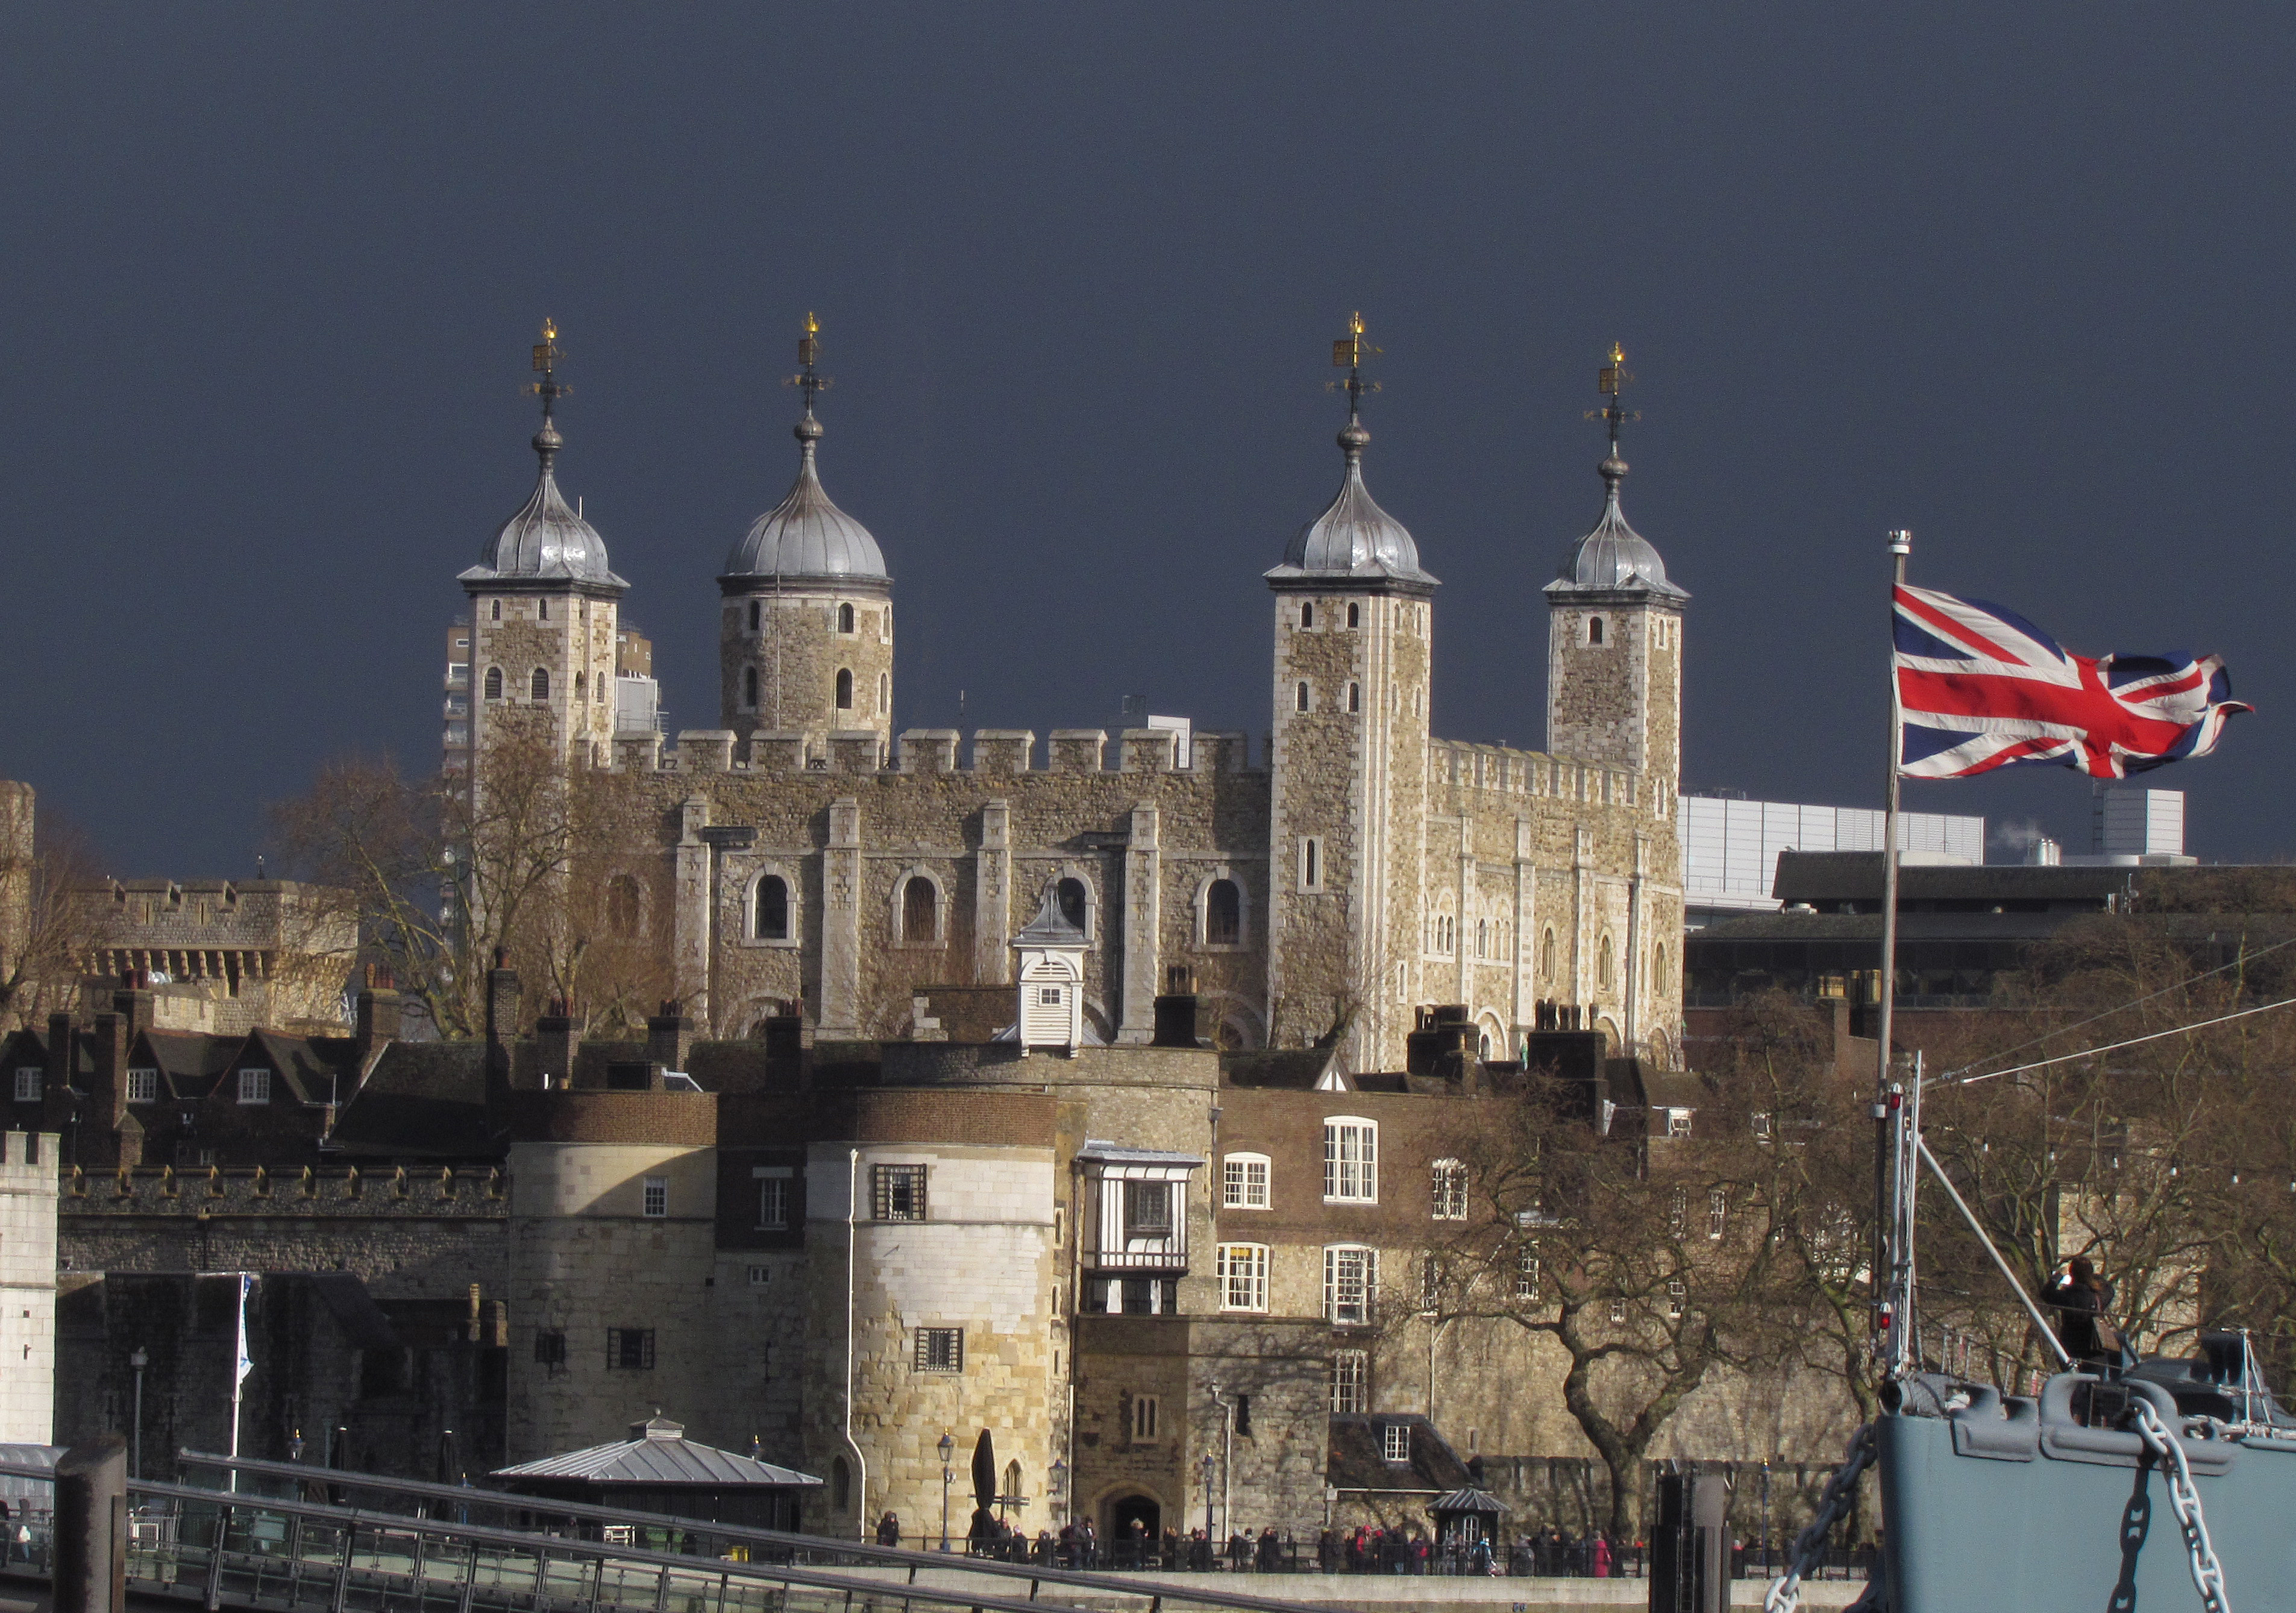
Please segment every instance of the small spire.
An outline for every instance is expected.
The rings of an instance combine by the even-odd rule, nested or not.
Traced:
[[[1382,350],[1366,342],[1364,317],[1357,310],[1349,317],[1348,334],[1332,342],[1332,366],[1349,370],[1345,381],[1327,383],[1327,390],[1344,391],[1348,397],[1349,420],[1337,439],[1352,464],[1358,460],[1371,436],[1359,422],[1361,399],[1382,389],[1377,382],[1366,382],[1360,374],[1365,355],[1377,355]]]
[[[832,379],[816,372],[819,348],[817,317],[809,310],[805,317],[798,347],[799,374],[786,378],[783,384],[799,387],[804,397],[803,415],[794,432],[809,459],[824,429],[814,416],[815,395],[833,386]]]
[[[531,367],[542,379],[529,384],[524,391],[542,399],[543,423],[532,443],[542,458],[545,473],[563,440],[554,425],[554,404],[558,399],[572,395],[572,387],[556,383],[555,368],[565,355],[556,343],[557,331],[554,320],[546,317],[541,327],[542,341],[531,349]]]
[[[1624,388],[1634,381],[1634,376],[1626,367],[1622,345],[1614,342],[1608,356],[1609,362],[1598,370],[1598,391],[1608,400],[1599,411],[1587,411],[1587,419],[1603,421],[1608,428],[1609,453],[1598,467],[1613,499],[1617,497],[1620,484],[1629,468],[1620,452],[1621,424],[1640,419],[1639,413],[1624,410],[1622,400]]]

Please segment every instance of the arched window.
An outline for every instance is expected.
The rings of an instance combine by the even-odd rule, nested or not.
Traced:
[[[484,696],[490,701],[498,701],[504,698],[504,684],[502,670],[498,667],[489,667],[485,674]]]
[[[1600,646],[1604,643],[1604,624],[1602,617],[1595,616],[1588,619],[1587,641],[1590,646]]]
[[[1312,603],[1303,603],[1300,608],[1300,624],[1302,629],[1313,628],[1315,608]]]
[[[750,630],[754,631],[759,630],[761,624],[761,602],[753,598],[749,604],[748,624]]]
[[[834,1458],[832,1466],[832,1507],[840,1510],[850,1505],[850,1468],[845,1456],[840,1455]]]
[[[1304,679],[1297,683],[1295,694],[1296,709],[1302,712],[1308,712],[1310,706],[1309,686]]]
[[[849,634],[855,631],[855,611],[851,603],[840,603],[837,613],[837,629],[840,633]]]
[[[629,940],[638,938],[642,932],[642,893],[636,876],[620,873],[609,879],[606,893],[606,916],[609,934],[617,939]]]
[[[1555,979],[1557,959],[1557,945],[1554,933],[1551,927],[1544,932],[1540,946],[1539,963],[1539,975],[1542,982],[1551,984]]]
[[[878,715],[885,716],[890,714],[890,673],[881,672],[878,688]]]
[[[535,668],[530,679],[530,694],[533,701],[541,702],[548,700],[550,696],[550,677],[546,669]]]
[[[1088,890],[1081,880],[1070,877],[1060,880],[1056,888],[1056,896],[1062,917],[1079,932],[1089,933],[1088,926],[1090,901]]]
[[[854,692],[852,672],[849,670],[840,668],[836,676],[834,699],[836,708],[840,711],[850,711],[853,706]]]
[[[1665,946],[1661,943],[1653,947],[1652,959],[1652,971],[1651,988],[1655,992],[1663,992],[1667,988],[1667,962]]]
[[[1205,900],[1205,936],[1207,943],[1212,945],[1239,945],[1242,942],[1242,896],[1240,887],[1233,879],[1223,878],[1213,881],[1207,889]]]
[[[548,621],[550,617],[549,603],[546,597],[537,600],[538,607],[537,619],[543,621]]]
[[[742,703],[745,707],[755,708],[758,700],[758,679],[757,667],[750,666],[743,668],[742,681]]]
[[[752,932],[755,938],[762,940],[787,940],[790,933],[789,888],[784,879],[776,875],[765,875],[758,878],[754,892]]]
[[[496,621],[502,621],[502,602],[498,598],[491,601],[490,619]]]
[[[905,942],[929,943],[937,939],[938,893],[931,880],[922,876],[911,876],[903,888],[901,909],[901,938]]]
[[[578,671],[575,678],[574,687],[574,699],[578,704],[586,699],[586,673]]]
[[[1348,709],[1350,713],[1359,713],[1361,709],[1360,687],[1358,683],[1351,682],[1348,686]]]
[[[1611,936],[1605,934],[1600,940],[1597,956],[1597,976],[1600,986],[1607,990],[1613,986],[1614,977],[1613,948]]]
[[[1347,625],[1350,630],[1359,627],[1359,605],[1351,602],[1347,607]]]
[[[1479,960],[1488,957],[1488,920],[1478,919],[1475,924],[1474,941],[1474,955]]]

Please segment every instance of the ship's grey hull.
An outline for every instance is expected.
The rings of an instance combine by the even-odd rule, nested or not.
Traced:
[[[1892,1613],[2157,1613],[2200,1607],[2165,1472],[2137,1456],[2135,1435],[2084,1429],[2058,1416],[2046,1394],[2043,1404],[1992,1402],[1951,1418],[1887,1414],[1880,1420],[1878,1456]],[[2224,1571],[2228,1601],[2239,1613],[2296,1609],[2296,1441],[2243,1446],[2188,1441],[2207,1526]]]

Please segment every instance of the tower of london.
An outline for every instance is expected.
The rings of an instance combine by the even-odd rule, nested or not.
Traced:
[[[887,546],[828,494],[811,333],[805,337],[796,475],[785,497],[734,539],[718,569],[718,725],[674,736],[616,721],[618,616],[631,586],[611,570],[605,541],[559,490],[555,384],[546,372],[535,490],[459,580],[470,597],[468,785],[487,790],[489,741],[504,733],[541,739],[576,768],[611,771],[640,795],[658,843],[614,851],[600,870],[622,932],[658,954],[682,1008],[714,1034],[738,1038],[786,1011],[830,1041],[914,1036],[929,988],[1002,987],[1011,980],[1013,936],[1048,893],[1084,938],[1082,1035],[1111,1046],[1149,1041],[1157,995],[1179,988],[1199,998],[1210,1039],[1226,1049],[1334,1046],[1349,1069],[1398,1069],[1420,1009],[1464,1004],[1487,1058],[1507,1058],[1540,1023],[1601,1028],[1616,1049],[1669,1064],[1679,1035],[1680,849],[1676,820],[1684,593],[1623,514],[1615,400],[1603,511],[1546,586],[1550,621],[1545,752],[1444,741],[1430,724],[1439,582],[1414,536],[1369,491],[1357,334],[1341,343],[1349,406],[1338,491],[1269,558],[1270,722],[1262,748],[1236,732],[898,728],[895,581]]]

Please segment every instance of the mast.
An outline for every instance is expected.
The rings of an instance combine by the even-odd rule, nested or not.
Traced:
[[[1883,883],[1876,1089],[1871,1113],[1876,1123],[1875,1173],[1875,1228],[1872,1270],[1876,1345],[1895,1377],[1906,1359],[1906,1317],[1892,1313],[1899,1263],[1898,1200],[1903,1186],[1899,1164],[1902,1094],[1892,1090],[1891,1068],[1899,873],[1898,820],[1900,805],[1903,714],[1895,662],[1896,596],[1905,581],[1912,533],[1901,529],[1889,533],[1888,547],[1892,559],[1892,585],[1890,605],[1890,747],[1886,777]]]

